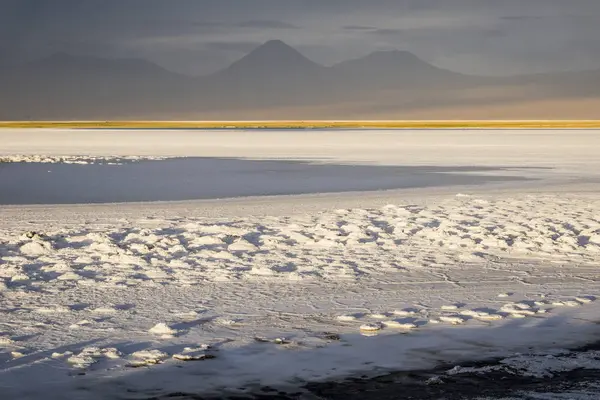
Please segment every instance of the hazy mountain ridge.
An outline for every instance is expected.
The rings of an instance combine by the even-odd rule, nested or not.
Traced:
[[[0,119],[10,120],[35,119],[117,119],[130,118],[167,119],[219,117],[224,119],[261,118],[315,118],[348,119],[374,116],[393,119],[411,111],[426,112],[431,109],[432,119],[439,108],[461,106],[473,108],[473,112],[485,105],[554,99],[600,97],[600,71],[570,72],[502,78],[470,76],[436,67],[405,51],[374,52],[364,57],[347,61],[328,67],[316,63],[281,41],[273,40],[262,45],[225,69],[209,76],[194,78],[174,73],[142,59],[107,59],[61,53],[14,68],[0,68]],[[560,118],[569,118],[566,111]]]

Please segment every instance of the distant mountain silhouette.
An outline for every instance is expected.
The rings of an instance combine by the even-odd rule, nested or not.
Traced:
[[[228,67],[210,76],[194,78],[174,73],[142,59],[109,59],[60,53],[19,66],[0,69],[0,119],[124,119],[128,118],[161,119],[254,119],[319,118],[336,119],[369,118],[402,118],[408,115],[422,115],[428,118],[449,118],[446,114],[461,107],[461,118],[496,115],[504,116],[502,107],[507,110],[506,118],[515,114],[513,104],[535,103],[539,109],[530,108],[531,118],[544,114],[539,102],[556,101],[574,102],[600,98],[600,71],[574,72],[529,75],[509,78],[493,78],[470,76],[439,68],[406,51],[382,51],[327,67],[312,61],[282,41],[273,40],[265,43]],[[576,113],[568,107],[558,108],[563,113],[555,118],[567,118],[571,115],[581,115],[581,109]],[[477,111],[494,109],[494,113]],[[526,114],[527,108],[518,111]]]
[[[308,101],[323,93],[323,85],[327,83],[328,75],[328,69],[310,60],[295,49],[278,40],[271,40],[258,47],[242,58],[228,67],[208,77],[205,81],[210,82],[210,89],[214,94],[213,101],[220,107],[240,108],[247,107],[261,107],[285,104],[296,104]]]
[[[166,70],[148,61],[136,59],[107,59],[84,56],[76,56],[63,53],[58,53],[6,71],[0,79],[4,89],[0,95],[0,104],[5,104],[11,112],[8,117],[0,110],[0,116],[7,118],[53,118],[96,118],[143,113],[147,110],[156,110],[167,105],[165,99],[178,97],[185,93],[189,78]]]
[[[333,66],[339,76],[352,79],[360,83],[370,85],[383,85],[395,87],[404,86],[427,85],[441,83],[464,78],[464,75],[438,68],[422,60],[412,53],[405,51],[380,51],[369,54],[365,57],[346,61]]]

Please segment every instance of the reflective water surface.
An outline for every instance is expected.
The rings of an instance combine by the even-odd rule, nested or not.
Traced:
[[[127,162],[120,165],[92,164],[85,165],[56,163],[0,163],[0,204],[56,204],[101,203],[144,201],[168,201],[270,195],[280,195],[397,189],[463,185],[479,185],[487,183],[523,180],[527,178],[501,174],[502,168],[468,166],[462,167],[341,165],[311,163],[302,161],[274,160],[255,160],[212,158],[178,158],[174,159]],[[484,173],[495,172],[493,176]]]

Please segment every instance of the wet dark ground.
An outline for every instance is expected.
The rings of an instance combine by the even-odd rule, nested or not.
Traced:
[[[504,399],[508,398],[528,400],[539,399],[535,394],[561,394],[567,399],[577,399],[575,392],[600,399],[600,370],[576,370],[555,375],[551,378],[546,379],[518,376],[500,372],[481,374],[463,374],[459,376],[449,376],[443,375],[447,369],[436,371],[419,371],[393,374],[371,379],[352,379],[342,382],[315,383],[307,385],[295,392],[284,392],[270,387],[262,388],[256,393],[245,395],[204,396],[185,393],[175,393],[165,396],[150,398],[146,400],[164,400],[168,399],[187,400],[215,400],[219,399],[238,400],[259,400],[263,399],[284,400],[387,400],[405,399],[424,400],[431,399],[450,400],[473,399]],[[428,383],[428,379],[441,376],[436,383]]]
[[[225,394],[214,396],[204,396],[187,393],[173,393],[165,396],[148,398],[145,400],[215,400],[219,399],[240,400],[260,400],[264,399],[283,400],[387,400],[406,399],[423,400],[430,399],[449,400],[472,399],[521,399],[525,400],[554,399],[585,399],[600,398],[600,369],[577,369],[543,378],[525,376],[505,371],[496,371],[481,373],[466,373],[451,376],[447,372],[456,365],[444,365],[432,370],[396,372],[373,378],[364,377],[352,378],[341,381],[310,383],[294,390],[284,391],[268,387],[257,388],[246,394]],[[501,359],[486,362],[468,363],[461,363],[460,367],[486,367],[499,365]],[[600,350],[600,342],[572,351],[570,357],[582,352]]]
[[[521,376],[517,376],[503,372],[492,372],[484,374],[464,374],[452,376],[444,375],[445,370],[390,374],[392,375],[366,380],[354,380],[338,383],[313,384],[307,386],[307,390],[318,398],[335,400],[340,399],[379,399],[383,400],[402,399],[445,399],[450,400],[487,398],[492,399],[511,398],[530,399],[532,393],[552,393],[557,394],[584,390],[589,393],[597,393],[600,399],[600,387],[594,388],[589,385],[600,381],[600,370],[576,370],[555,375],[551,378],[544,379]],[[427,383],[430,378],[436,379],[435,383]],[[288,396],[287,399],[300,398]]]
[[[81,165],[60,163],[0,163],[0,204],[52,204],[111,203],[149,201],[174,201],[257,196],[344,192],[471,185],[481,185],[489,183],[528,180],[502,167],[386,166],[318,164],[300,161],[278,160],[254,160],[215,158],[177,158],[162,160],[147,160],[135,162],[124,162],[120,165],[94,164]]]

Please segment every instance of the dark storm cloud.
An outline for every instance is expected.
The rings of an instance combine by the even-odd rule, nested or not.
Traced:
[[[378,28],[370,26],[352,25],[348,25],[341,27],[345,30],[354,31],[366,31],[375,30]]]
[[[241,41],[239,42],[208,42],[204,43],[205,48],[210,50],[225,51],[239,52],[244,53],[252,51],[256,47],[260,46],[261,42],[247,42]]]
[[[238,23],[237,26],[244,28],[272,29],[300,29],[300,27],[286,22],[273,20],[254,20],[250,21],[246,21]]]
[[[466,72],[485,73],[508,73],[549,69],[571,69],[600,68],[600,0],[270,0],[0,0],[0,58],[15,60],[26,60],[62,51],[108,57],[143,57],[180,72],[195,74],[211,72],[239,58],[240,54],[269,39],[281,39],[298,48],[317,61],[327,64],[361,56],[379,49],[407,49],[436,64]]]
[[[367,33],[372,35],[387,36],[393,36],[401,34],[405,32],[405,30],[401,29],[395,29],[384,28],[380,29],[376,29],[368,31]]]
[[[501,19],[509,21],[519,21],[536,20],[540,20],[545,18],[541,16],[535,16],[527,15],[517,16],[511,15],[513,16],[502,16]]]

